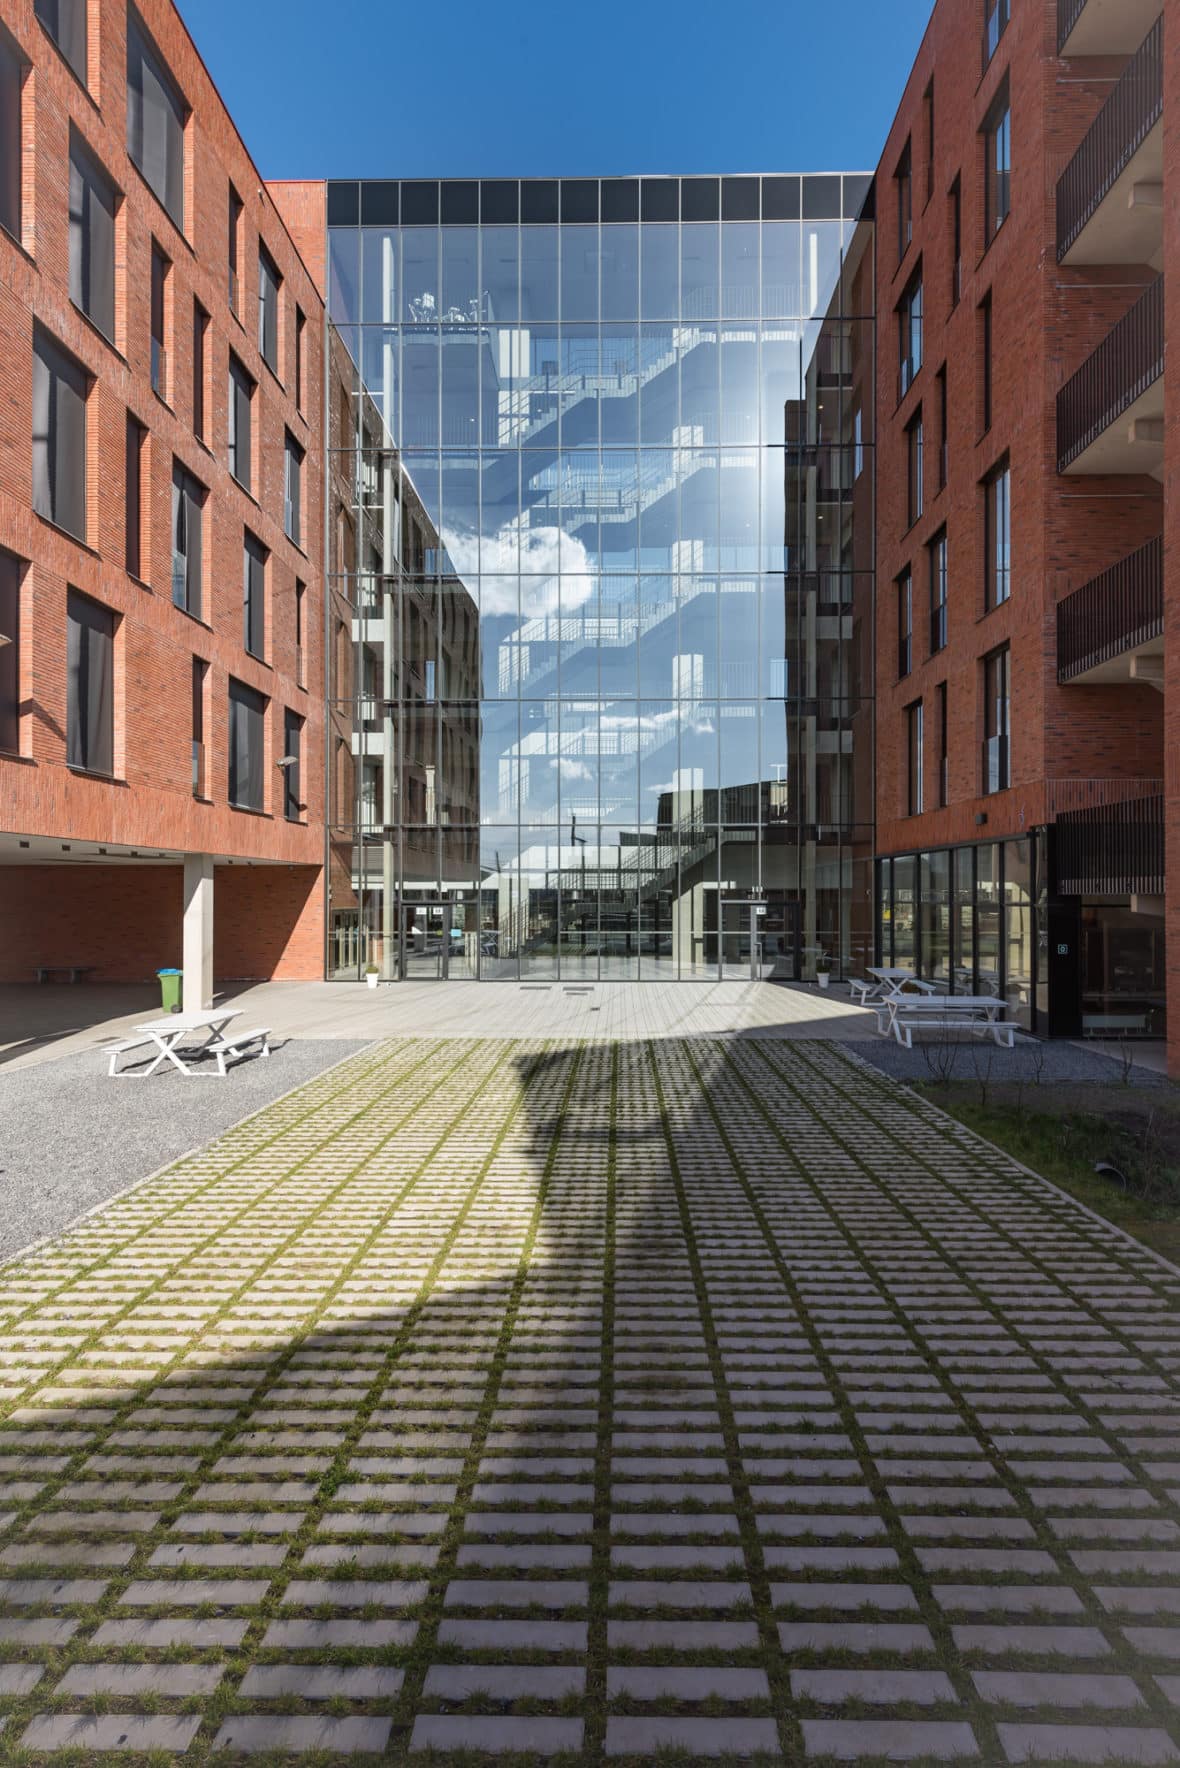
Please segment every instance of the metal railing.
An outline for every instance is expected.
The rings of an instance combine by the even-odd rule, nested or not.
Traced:
[[[1162,275],[1144,289],[1143,294],[1060,390],[1057,397],[1058,472],[1064,472],[1164,374],[1164,279]]]
[[[1059,262],[1065,258],[1163,114],[1163,20],[1161,15],[1129,62],[1057,185],[1057,252]]]
[[[1059,682],[1065,683],[1083,673],[1163,634],[1163,537],[1157,537],[1064,599],[1057,607],[1057,662]]]
[[[1088,0],[1058,0],[1058,52],[1063,52],[1064,46],[1086,7]]]
[[[1160,792],[1111,805],[1097,806],[1066,813],[1055,823],[1058,888],[1063,895],[1164,895],[1165,845],[1164,794]]]

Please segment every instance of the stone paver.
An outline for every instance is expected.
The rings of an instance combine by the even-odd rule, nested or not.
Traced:
[[[663,1752],[808,1760],[1165,1762],[1180,1759],[1180,1274],[832,1044],[695,1037],[629,1043],[408,1037],[363,1052],[5,1269],[0,1292],[0,1693],[7,1742],[35,1752],[258,1753],[276,1761],[427,1752],[645,1759]]]

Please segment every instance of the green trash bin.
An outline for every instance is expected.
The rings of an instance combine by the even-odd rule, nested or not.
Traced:
[[[182,970],[174,968],[165,968],[156,972],[161,984],[162,1005],[165,1012],[179,1013],[181,1009]]]

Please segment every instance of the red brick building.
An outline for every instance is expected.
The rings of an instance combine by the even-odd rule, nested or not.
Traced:
[[[87,964],[94,980],[132,980],[184,959],[189,1004],[206,997],[217,978],[323,975],[322,299],[170,0],[11,0],[0,23],[0,890],[0,981],[31,980],[35,965]]]
[[[1180,48],[1160,0],[938,0],[877,175],[878,257],[877,806],[881,955],[968,992],[1004,993],[1014,1016],[1041,1034],[1162,1036],[1165,1025],[1165,922],[1175,978],[1180,947],[1180,889],[1165,903],[1165,826],[1172,832],[1171,878],[1180,878],[1176,828],[1179,667],[1176,393],[1165,408],[1164,333],[1179,338],[1177,223],[1163,196],[1180,167]],[[1172,1065],[1180,1067],[1180,1012],[1171,1013]]]

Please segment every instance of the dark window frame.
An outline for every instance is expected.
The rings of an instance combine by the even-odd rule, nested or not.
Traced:
[[[247,528],[244,532],[243,554],[243,644],[246,651],[260,661],[265,660],[266,632],[266,577],[270,556],[269,551],[258,537]]]
[[[172,518],[171,591],[173,605],[200,621],[203,617],[204,544],[203,515],[208,495],[207,488],[178,460],[174,460],[172,478]]]
[[[88,539],[87,463],[89,448],[89,400],[94,384],[91,374],[50,334],[34,324],[33,341],[33,507],[36,513],[86,546]],[[80,410],[80,435],[74,436],[71,428],[74,410]],[[63,471],[75,480],[71,486],[62,487]],[[44,421],[44,435],[38,439],[38,422]]]
[[[988,796],[1008,788],[1011,782],[1011,646],[1006,642],[982,657],[984,732],[982,795]],[[996,746],[994,756],[991,746],[994,742]]]
[[[231,675],[228,682],[228,801],[232,808],[255,813],[265,813],[265,754],[267,697]]]
[[[206,397],[206,377],[208,369],[208,357],[207,342],[211,317],[198,299],[194,296],[193,309],[193,363],[192,416],[194,437],[205,443]]]
[[[284,532],[287,538],[301,550],[303,545],[302,472],[306,452],[289,429],[284,431]]]
[[[63,59],[84,87],[88,86],[88,60],[89,44],[87,0],[34,0],[34,13],[46,33],[54,43]]]
[[[167,341],[168,325],[168,308],[172,265],[167,253],[154,238],[151,243],[150,330],[150,377],[153,390],[164,403],[168,403],[170,389],[169,384]]]
[[[985,251],[1001,230],[1011,211],[1012,156],[1011,151],[1011,107],[1008,81],[1006,77],[985,118],[981,132],[984,148],[984,245]]]
[[[20,245],[23,241],[24,223],[23,191],[25,87],[31,65],[17,42],[0,23],[0,228]]]
[[[905,427],[907,474],[907,531],[923,518],[925,510],[925,470],[924,417],[923,408],[919,404]]]
[[[946,647],[948,640],[949,543],[947,530],[944,526],[928,543],[927,551],[929,567],[930,609],[930,654],[935,655]]]
[[[897,674],[899,680],[906,679],[913,671],[913,577],[912,568],[907,566],[894,581],[897,593]]]
[[[286,765],[283,769],[283,812],[285,820],[298,823],[302,821],[305,807],[301,799],[302,743],[305,719],[291,708],[284,708],[284,759],[294,756],[294,765]]]
[[[231,475],[245,492],[252,494],[252,455],[253,441],[252,408],[256,382],[232,351],[229,356],[228,379],[228,412],[227,431],[228,465]]]
[[[984,602],[985,611],[990,612],[1011,598],[1012,547],[1011,460],[1005,453],[983,480],[984,500],[985,571]],[[1003,500],[998,494],[1003,486]]]
[[[133,7],[127,9],[127,149],[130,159],[182,234],[185,226],[186,135],[191,109],[146,26]],[[151,77],[154,89],[149,93],[144,78],[145,70]],[[178,153],[174,158],[170,144],[178,142]]]
[[[924,318],[924,291],[923,264],[919,261],[905,288],[897,307],[899,348],[898,397],[902,399],[913,385],[923,365],[925,333]]]
[[[279,379],[280,319],[280,293],[283,282],[282,273],[265,244],[260,239],[258,251],[258,350],[263,360],[275,376]]]
[[[906,815],[913,817],[924,813],[924,701],[920,698],[904,707],[906,723]]]
[[[125,449],[125,570],[138,581],[144,581],[143,530],[144,455],[148,434],[147,428],[130,409],[126,412]]]
[[[898,161],[894,176],[897,201],[897,229],[898,263],[903,261],[913,238],[913,160],[912,138],[907,140]]]
[[[114,648],[119,619],[117,612],[70,586],[67,592],[66,760],[71,769],[108,778],[114,778]]]
[[[947,808],[949,801],[949,715],[948,682],[944,680],[936,686],[936,695],[938,704],[939,730],[938,808]]]
[[[71,127],[69,143],[69,290],[71,302],[110,343],[115,345],[117,232],[122,192],[78,130]]]
[[[0,635],[6,642],[0,644],[0,753],[20,754],[21,605],[22,591],[27,562],[7,549],[0,547]]]

